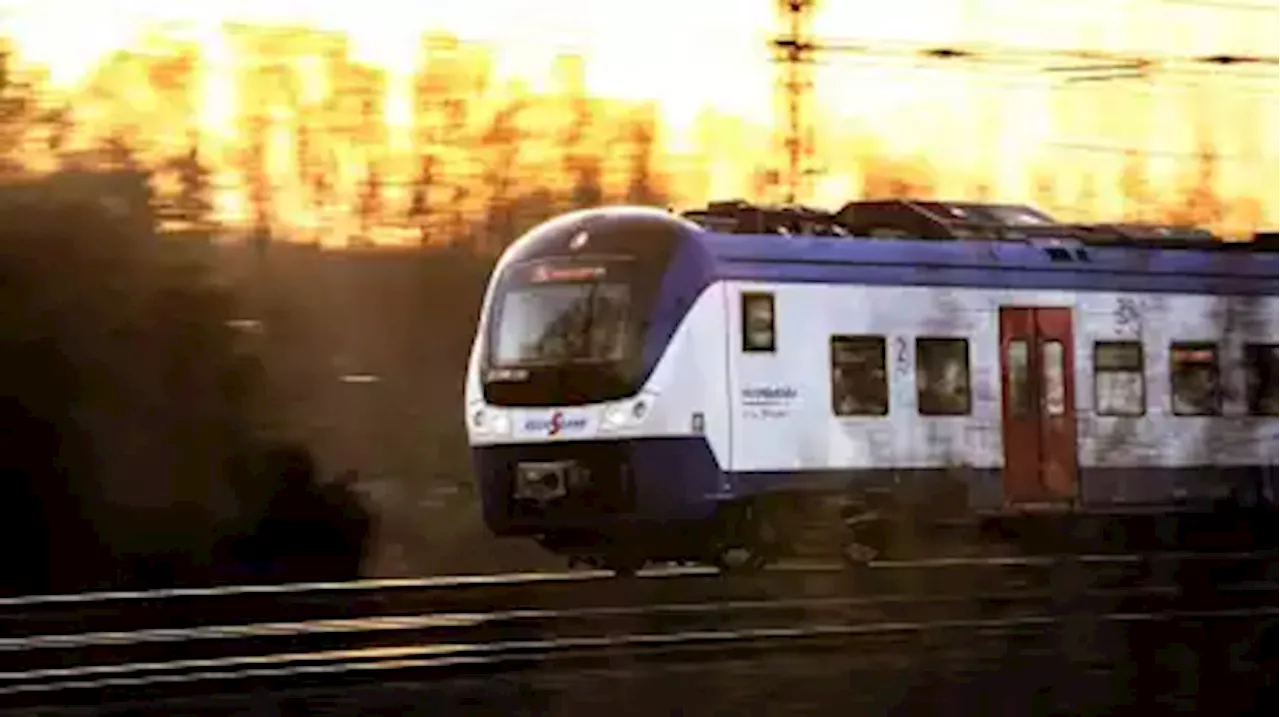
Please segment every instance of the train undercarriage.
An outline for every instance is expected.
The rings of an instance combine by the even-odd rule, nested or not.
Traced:
[[[626,529],[608,533],[588,531],[564,531],[538,535],[538,541],[546,550],[569,557],[571,565],[582,565],[629,574],[649,563],[674,563],[712,565],[726,572],[754,572],[778,561],[791,559],[839,561],[853,568],[879,558],[919,555],[928,552],[946,553],[980,544],[969,533],[979,525],[973,521],[928,520],[918,511],[905,511],[845,497],[797,493],[758,497],[726,504],[712,520],[694,524]]]
[[[1093,513],[1070,510],[1047,512],[1014,511],[986,514],[942,512],[919,505],[902,505],[883,500],[803,493],[760,496],[724,505],[715,518],[702,523],[627,529],[608,533],[578,530],[542,534],[536,538],[546,550],[568,557],[571,566],[585,566],[630,575],[650,564],[712,565],[727,573],[754,573],[773,563],[791,560],[837,562],[853,571],[875,560],[910,560],[941,557],[1011,557],[1019,555],[1126,552],[1228,548],[1276,548],[1276,508],[1249,509],[1231,505],[1204,506],[1194,509]]]

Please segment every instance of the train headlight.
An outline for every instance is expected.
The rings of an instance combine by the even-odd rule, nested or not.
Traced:
[[[607,431],[612,430],[621,430],[636,426],[648,416],[653,398],[648,395],[644,395],[628,401],[620,401],[609,406],[605,411],[602,428]]]
[[[510,433],[511,427],[510,417],[505,413],[482,408],[476,408],[471,411],[469,419],[471,429],[477,434],[492,435],[505,435]]]

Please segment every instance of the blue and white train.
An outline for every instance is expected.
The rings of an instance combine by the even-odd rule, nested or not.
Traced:
[[[1223,504],[1274,511],[1277,467],[1277,260],[1274,233],[1238,246],[1169,236],[1161,228],[1064,226],[1029,208],[899,201],[852,203],[839,213],[773,212],[728,203],[682,216],[648,208],[608,207],[565,214],[528,231],[501,256],[488,286],[466,376],[465,418],[487,526],[496,535],[533,537],[551,550],[627,572],[656,559],[725,562],[732,550],[757,565],[783,542],[801,543],[787,517],[833,511],[841,525],[880,524],[895,515],[951,520],[1048,511],[1073,514],[1193,511]]]

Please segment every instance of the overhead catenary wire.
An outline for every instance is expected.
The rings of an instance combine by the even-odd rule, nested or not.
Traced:
[[[1234,0],[1160,0],[1161,4],[1169,5],[1207,8],[1217,10],[1252,12],[1261,12],[1274,13],[1280,10],[1280,3],[1269,5],[1264,3],[1246,2],[1238,2]]]
[[[805,195],[806,182],[811,176],[813,146],[801,113],[814,89],[807,73],[802,82],[797,79],[809,66],[847,64],[888,67],[892,63],[897,69],[923,71],[965,71],[979,76],[1002,75],[1008,78],[993,82],[1008,87],[1087,91],[1099,86],[1125,82],[1127,90],[1154,95],[1159,92],[1192,91],[1202,88],[1209,82],[1180,82],[1176,80],[1202,77],[1217,82],[1228,80],[1243,84],[1260,79],[1265,85],[1232,88],[1232,93],[1272,98],[1276,93],[1274,69],[1280,66],[1280,58],[1274,55],[1222,51],[1190,54],[1121,52],[1084,47],[1050,47],[980,42],[954,43],[925,43],[906,40],[815,37],[807,31],[817,0],[778,0],[779,20],[786,30],[772,38],[773,61],[784,65],[784,78],[779,86],[786,97],[787,119],[781,144],[788,152],[786,195],[790,203]],[[1226,0],[1164,0],[1172,4],[1237,6],[1252,10],[1267,8]]]

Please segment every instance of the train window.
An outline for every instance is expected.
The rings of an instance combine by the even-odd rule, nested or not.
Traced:
[[[1249,414],[1277,416],[1277,344],[1245,344],[1246,384]]]
[[[1030,412],[1031,393],[1028,380],[1029,374],[1029,358],[1027,342],[1023,340],[1012,340],[1006,346],[1006,364],[1008,392],[1006,399],[1011,415],[1016,418],[1026,417]]]
[[[833,336],[830,343],[831,359],[832,405],[833,413],[838,416],[867,415],[886,415],[888,411],[888,389],[886,367],[886,343],[884,337],[870,336]]]
[[[1173,414],[1182,416],[1219,415],[1221,411],[1220,373],[1218,362],[1218,347],[1211,343],[1195,343],[1172,343],[1170,351],[1170,376]]]
[[[923,415],[968,415],[971,410],[971,398],[969,372],[968,340],[959,338],[917,338],[916,343],[916,376],[918,412]]]
[[[774,352],[776,347],[774,300],[773,293],[744,292],[741,299],[742,327],[742,351],[747,352]]]
[[[1143,350],[1141,342],[1121,341],[1100,341],[1094,343],[1094,400],[1095,412],[1100,415],[1123,416],[1141,416],[1145,414],[1145,384]]]
[[[1044,407],[1045,413],[1050,416],[1060,416],[1065,413],[1066,399],[1064,348],[1062,342],[1055,340],[1049,340],[1042,343],[1041,348],[1041,358],[1043,375]]]

